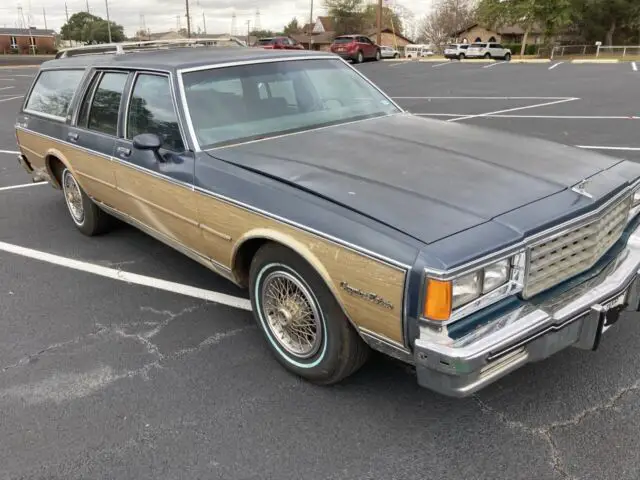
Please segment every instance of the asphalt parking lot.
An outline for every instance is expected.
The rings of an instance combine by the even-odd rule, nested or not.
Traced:
[[[29,179],[15,162],[14,114],[33,74],[34,69],[0,69],[0,477],[10,479],[465,479],[636,479],[640,477],[640,354],[640,322],[629,315],[611,329],[597,352],[566,350],[544,362],[527,366],[473,397],[461,400],[449,399],[417,387],[411,368],[378,356],[346,383],[329,388],[312,386],[283,371],[269,353],[244,304],[245,294],[195,263],[132,228],[122,226],[106,236],[88,239],[75,230],[61,195],[46,185],[27,186]],[[630,64],[596,65],[544,64],[417,63],[380,62],[358,67],[410,112],[447,121],[474,124],[551,139],[640,162],[640,75]],[[208,292],[222,304],[174,292],[164,281],[191,287],[188,292]],[[144,282],[130,283],[112,278],[119,271],[144,276]]]

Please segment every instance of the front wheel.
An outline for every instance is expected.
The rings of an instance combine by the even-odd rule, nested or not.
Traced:
[[[111,225],[111,217],[97,206],[86,194],[79,185],[70,170],[66,168],[62,171],[61,180],[63,192],[68,210],[73,221],[78,229],[84,234],[88,236],[98,235],[108,230]]]
[[[507,53],[504,58],[505,61],[509,62],[511,59],[511,54],[509,53]]]
[[[491,55],[490,53],[486,53],[484,56],[485,59],[491,59]]]
[[[393,58],[395,59],[399,58],[399,54],[397,53],[395,53]]]
[[[375,61],[379,61],[381,58],[381,52],[378,50],[377,49],[375,56]]]
[[[465,59],[465,55],[466,54],[462,53],[460,55],[459,53],[458,59],[461,60]]]
[[[279,362],[288,370],[314,383],[326,385],[336,383],[355,372],[365,363],[370,351],[351,325],[331,292],[321,278],[307,262],[285,247],[275,244],[267,244],[260,249],[253,258],[250,269],[250,294],[254,316],[267,341],[268,346]]]

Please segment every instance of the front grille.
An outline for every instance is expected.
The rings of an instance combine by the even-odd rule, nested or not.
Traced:
[[[571,229],[531,247],[528,252],[528,270],[523,293],[523,298],[529,298],[593,267],[609,248],[611,248],[620,237],[625,227],[632,200],[632,195],[614,204],[607,209],[596,219],[587,224]]]

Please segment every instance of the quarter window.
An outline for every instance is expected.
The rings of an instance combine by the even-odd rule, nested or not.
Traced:
[[[49,70],[41,73],[36,81],[26,105],[25,110],[29,111],[53,116],[61,119],[65,119],[75,92],[84,74],[83,70]]]
[[[90,108],[88,120],[88,129],[97,131],[114,136],[117,134],[118,116],[120,103],[128,75],[127,73],[116,73],[109,72],[104,73],[93,96],[93,100]]]
[[[127,120],[127,138],[131,139],[138,134],[147,133],[153,133],[163,138],[163,148],[175,151],[185,151],[181,136],[177,117],[172,100],[168,76],[141,74],[136,81],[131,98]]]

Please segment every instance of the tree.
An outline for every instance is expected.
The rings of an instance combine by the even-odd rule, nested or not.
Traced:
[[[576,0],[574,3],[576,22],[580,24],[585,38],[591,41],[604,41],[605,45],[611,45],[615,43],[624,44],[631,41],[631,38],[636,38],[640,27],[640,3],[636,0]]]
[[[447,42],[452,38],[456,36],[458,32],[468,27],[473,23],[475,14],[472,1],[468,0],[440,0],[434,6],[433,11],[421,21],[418,32],[418,36],[422,40],[436,45],[440,45]]]
[[[335,30],[338,35],[362,32],[365,25],[364,17],[363,13],[365,2],[364,0],[325,0],[325,6],[330,17],[334,18],[334,24]]]
[[[301,28],[296,17],[294,17],[284,28],[284,33],[285,35],[289,35],[296,34],[301,32]]]
[[[253,30],[250,32],[250,36],[254,36],[258,38],[272,37],[276,34],[272,31],[268,30]]]
[[[537,24],[543,27],[547,42],[562,28],[570,24],[572,20],[573,6],[571,0],[481,0],[478,6],[477,17],[480,22],[493,28],[508,25],[518,25],[523,29],[524,33],[521,50],[523,56],[526,49],[528,36],[533,28]]]
[[[100,17],[91,14],[87,12],[78,12],[70,17],[68,22],[62,26],[61,31],[62,38],[68,40],[73,40],[85,43],[107,43],[109,40],[109,23]],[[110,21],[111,33],[111,38],[113,42],[120,42],[125,40],[124,30],[122,26]]]
[[[402,35],[403,31],[403,25],[399,16],[391,9],[383,6],[382,11],[381,28],[391,28],[398,34]],[[377,6],[373,4],[369,4],[364,7],[363,16],[364,29],[368,31],[369,30],[377,28]]]

